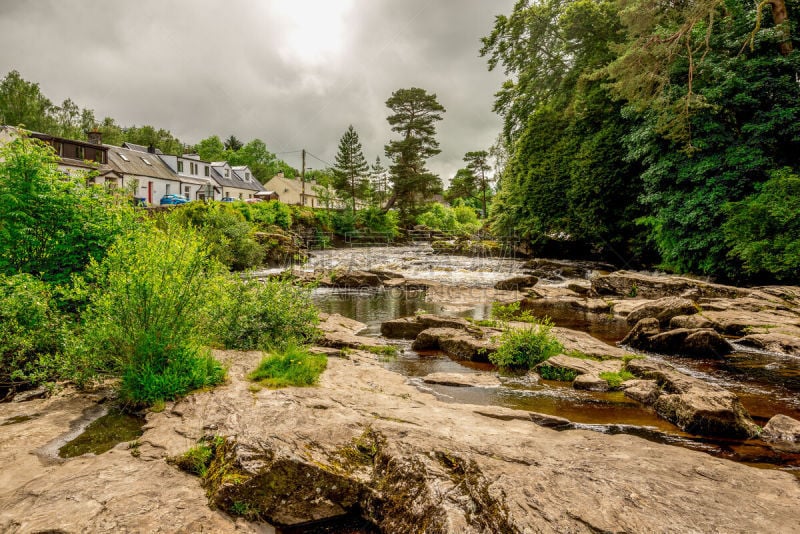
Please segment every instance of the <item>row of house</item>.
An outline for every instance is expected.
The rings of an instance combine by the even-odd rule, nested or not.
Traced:
[[[227,162],[203,162],[197,154],[186,154],[179,156],[163,154],[160,150],[127,142],[119,146],[103,144],[101,134],[97,132],[90,132],[87,141],[72,140],[30,131],[29,136],[51,145],[59,157],[58,168],[66,174],[93,172],[91,181],[109,187],[130,189],[136,198],[149,204],[158,204],[163,196],[173,194],[184,195],[188,200],[220,199],[227,198],[243,200],[258,198],[278,199],[278,195],[265,189],[247,166],[232,166]],[[0,125],[0,143],[6,143],[18,136],[17,128]]]

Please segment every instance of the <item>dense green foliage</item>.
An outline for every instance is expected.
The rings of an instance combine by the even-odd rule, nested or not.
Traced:
[[[273,153],[269,151],[265,143],[259,139],[254,139],[243,145],[235,136],[230,136],[224,144],[218,136],[214,135],[200,141],[193,149],[203,161],[228,161],[232,166],[247,165],[253,173],[254,177],[263,184],[281,171],[287,177],[292,178],[297,175],[297,171],[281,160]]]
[[[468,206],[463,206],[450,207],[437,203],[430,205],[426,211],[417,216],[416,222],[418,224],[437,231],[455,235],[464,235],[473,234],[480,230],[482,225],[475,210]]]
[[[492,353],[489,358],[492,363],[505,370],[515,370],[530,369],[553,356],[563,352],[563,345],[551,334],[553,323],[546,319],[528,328],[520,329],[508,329],[504,331],[499,340],[500,344],[496,352]]]
[[[99,186],[87,186],[84,179],[68,176],[58,171],[55,164],[56,158],[51,148],[33,139],[20,137],[0,149],[0,273],[11,274],[22,272],[37,275],[50,282],[64,283],[69,281],[72,274],[81,272],[90,259],[100,259],[119,233],[131,227],[133,223],[133,210],[124,198]]]
[[[369,166],[364,156],[361,144],[357,133],[351,124],[340,140],[333,170],[334,177],[333,185],[341,197],[350,204],[350,210],[356,211],[358,202],[367,199],[370,184],[368,178]]]
[[[65,321],[56,308],[51,294],[52,287],[29,274],[19,274],[10,276],[0,275],[0,401],[4,398],[7,391],[19,385],[36,384],[53,379],[57,376],[59,359],[64,349]]]
[[[121,395],[124,400],[134,403],[150,403],[175,397],[197,388],[218,383],[224,378],[224,371],[204,347],[213,340],[213,326],[221,311],[221,296],[225,294],[228,283],[224,267],[208,254],[205,242],[190,228],[186,228],[169,220],[162,220],[160,225],[146,224],[119,239],[102,262],[93,262],[89,270],[91,280],[89,304],[82,321],[83,337],[75,352],[76,363],[89,378],[99,372],[122,376]]]
[[[327,357],[323,354],[315,354],[298,345],[289,345],[282,350],[272,351],[260,362],[257,368],[248,375],[249,379],[271,388],[278,388],[290,386],[310,386],[316,384],[320,376],[327,366]]]
[[[738,240],[749,236],[768,242],[767,229],[782,217],[754,207],[763,186],[779,168],[797,174],[800,133],[800,86],[796,83],[800,54],[792,49],[787,26],[776,27],[768,9],[761,13],[756,1],[708,0],[673,5],[641,0],[519,0],[510,16],[499,16],[482,50],[492,68],[503,67],[511,77],[497,94],[495,109],[504,118],[505,143],[511,151],[491,213],[492,227],[498,234],[519,236],[535,244],[561,242],[565,250],[587,250],[623,265],[658,262],[666,268],[736,279],[748,276],[789,279],[790,262],[774,259],[795,249],[798,235],[785,232],[768,262],[756,259],[762,253]],[[747,228],[731,219],[747,211],[751,217],[766,217]],[[787,1],[790,18],[800,12],[800,1]]]
[[[245,281],[232,286],[230,294],[230,301],[223,317],[219,318],[216,326],[218,340],[225,348],[245,350],[280,348],[293,344],[313,342],[317,336],[318,313],[311,300],[311,289],[293,285],[288,281],[272,279],[264,282],[254,281]]]

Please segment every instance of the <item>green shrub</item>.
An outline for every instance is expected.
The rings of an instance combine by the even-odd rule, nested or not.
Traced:
[[[358,228],[373,233],[383,235],[391,239],[399,235],[398,223],[399,225],[399,220],[397,212],[393,211],[384,211],[378,207],[368,207],[357,212],[356,217],[356,224]]]
[[[310,386],[316,384],[320,376],[327,366],[327,357],[323,354],[312,354],[306,348],[296,345],[289,345],[282,350],[272,352],[263,359],[255,370],[248,375],[249,380],[258,382],[267,387],[278,388],[289,386]]]
[[[232,270],[239,271],[258,266],[264,261],[264,250],[252,237],[253,227],[247,221],[242,213],[236,207],[226,203],[216,202],[203,203],[194,202],[172,212],[168,217],[185,226],[191,226],[198,230],[211,247],[212,254],[222,263]]]
[[[459,206],[454,208],[448,207],[438,203],[434,203],[424,212],[417,217],[417,224],[423,225],[431,229],[446,233],[461,235],[473,234],[481,228],[481,224],[474,209],[468,206]]]
[[[618,372],[603,372],[599,374],[600,378],[607,381],[609,385],[613,389],[619,388],[624,381],[634,379],[635,377],[633,374],[625,370],[621,370]]]
[[[170,463],[174,463],[178,468],[184,471],[201,477],[205,477],[216,453],[216,449],[224,443],[224,438],[220,436],[212,438],[204,438],[195,446],[191,448],[181,455],[170,459]]]
[[[243,350],[266,349],[270,347],[280,348],[292,343],[305,343],[314,341],[317,336],[318,313],[311,299],[311,289],[293,285],[287,280],[271,279],[264,282],[253,280],[243,281],[230,287],[230,297],[223,316],[217,322],[217,339],[225,348]]]
[[[134,222],[134,211],[124,196],[101,186],[86,186],[86,176],[69,176],[57,170],[57,157],[51,148],[35,140],[22,137],[0,148],[0,273],[12,275],[22,272],[32,274],[48,282],[67,283],[73,274],[83,272],[91,259],[100,260],[118,235],[132,227]]]
[[[542,365],[536,368],[542,379],[569,382],[574,381],[578,374],[576,371],[562,367],[549,365]]]
[[[563,345],[551,334],[552,324],[549,320],[545,319],[539,323],[524,329],[511,329],[504,331],[500,338],[498,350],[489,356],[490,361],[502,369],[529,369],[557,354],[564,351]]]
[[[159,226],[147,224],[121,239],[113,246],[102,263],[92,265],[89,270],[93,283],[89,306],[84,314],[82,340],[74,349],[76,361],[88,378],[97,373],[105,373],[122,376],[122,400],[138,405],[177,397],[194,389],[219,383],[224,377],[224,371],[203,347],[211,340],[214,324],[221,313],[229,284],[224,267],[207,253],[208,247],[196,231],[173,223],[167,219]]]
[[[512,302],[507,304],[503,304],[500,302],[493,302],[492,304],[491,315],[494,320],[502,321],[537,322],[536,318],[527,310],[520,310],[521,302]]]
[[[273,225],[277,226],[287,231],[292,226],[292,211],[291,207],[277,200],[270,200],[272,201],[263,202],[247,205],[250,215],[250,220],[263,229]]]
[[[28,384],[36,384],[56,378],[59,357],[63,350],[64,336],[64,322],[53,302],[49,285],[28,274],[20,274],[12,276],[0,275],[0,400],[8,390]]]

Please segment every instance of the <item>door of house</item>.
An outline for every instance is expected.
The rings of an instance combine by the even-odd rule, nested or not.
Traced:
[[[153,203],[153,182],[149,180],[148,185],[148,203],[151,204]]]

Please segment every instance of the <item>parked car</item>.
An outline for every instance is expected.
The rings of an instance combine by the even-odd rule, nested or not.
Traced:
[[[232,197],[224,197],[220,200],[223,202],[234,202],[239,199],[236,199]]]
[[[169,194],[162,197],[160,201],[160,205],[173,205],[184,204],[189,202],[187,198],[181,195],[173,194]]]
[[[257,203],[262,202],[262,200],[258,198],[249,198],[244,201],[247,203]]]

